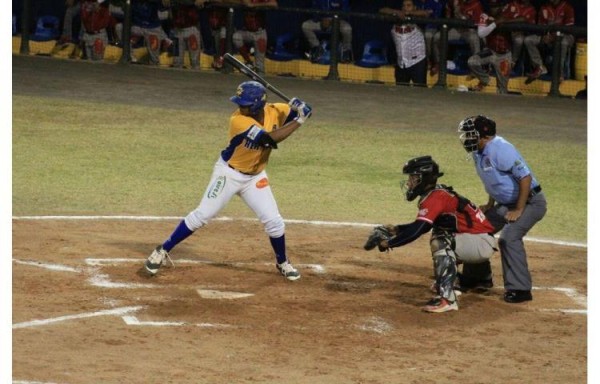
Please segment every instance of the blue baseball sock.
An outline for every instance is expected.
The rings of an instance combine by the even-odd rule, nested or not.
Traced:
[[[283,236],[276,238],[270,237],[270,240],[271,244],[276,256],[277,263],[280,264],[286,261],[287,259],[286,252],[285,239],[285,235],[281,235]]]
[[[168,240],[165,241],[162,246],[165,251],[170,252],[175,246],[188,237],[193,233],[186,225],[184,220],[182,220],[171,235]]]

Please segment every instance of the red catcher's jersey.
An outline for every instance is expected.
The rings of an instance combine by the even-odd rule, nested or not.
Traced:
[[[437,186],[419,201],[419,211],[416,219],[425,221],[436,227],[455,233],[468,233],[477,234],[494,232],[494,228],[480,209],[471,203],[465,205],[464,212],[458,212],[459,199],[457,195],[440,186]],[[469,221],[466,216],[470,216],[471,226],[469,226]]]
[[[572,6],[565,1],[563,1],[555,7],[549,4],[543,6],[540,11],[538,24],[543,25],[558,25],[567,26],[574,25],[575,21],[574,10]]]

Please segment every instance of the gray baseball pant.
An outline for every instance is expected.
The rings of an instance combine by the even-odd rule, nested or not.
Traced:
[[[543,191],[538,194],[529,198],[521,217],[515,222],[507,223],[501,231],[498,243],[500,248],[505,290],[531,290],[532,286],[532,279],[528,268],[527,257],[524,245],[523,238],[535,224],[543,218],[547,210],[547,203]],[[505,205],[496,205],[494,208],[499,215],[503,216],[514,207]]]

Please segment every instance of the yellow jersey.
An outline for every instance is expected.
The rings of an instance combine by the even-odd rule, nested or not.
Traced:
[[[222,159],[227,162],[229,166],[243,173],[254,175],[265,169],[272,147],[265,147],[258,144],[261,135],[274,131],[293,119],[290,116],[290,105],[283,103],[267,103],[264,108],[264,122],[262,125],[251,116],[242,115],[238,109],[230,116],[229,137],[229,144],[221,153]]]

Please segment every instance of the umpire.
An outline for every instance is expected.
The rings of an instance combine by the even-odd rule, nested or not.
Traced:
[[[479,115],[465,118],[459,125],[460,139],[465,150],[472,155],[476,170],[489,196],[488,202],[481,208],[495,225],[497,231],[502,230],[498,243],[500,248],[505,289],[504,300],[509,303],[518,303],[532,300],[531,290],[532,285],[523,238],[534,225],[543,218],[547,210],[547,203],[540,184],[519,152],[512,144],[496,134],[496,123],[485,116]]]

